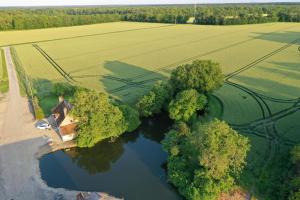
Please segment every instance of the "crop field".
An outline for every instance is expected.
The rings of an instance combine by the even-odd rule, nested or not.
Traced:
[[[12,44],[26,72],[34,84],[35,89],[39,92],[45,94],[51,90],[51,85],[55,82],[63,81],[108,93],[112,96],[126,102],[133,102],[156,82],[169,76],[171,70],[177,66],[198,59],[210,59],[220,63],[225,75],[225,85],[214,94],[222,101],[223,109],[222,118],[228,122],[235,128],[250,138],[252,146],[247,167],[240,183],[259,194],[264,192],[264,184],[259,180],[264,179],[266,183],[272,181],[280,181],[282,177],[277,174],[276,169],[272,171],[270,167],[278,164],[277,155],[284,155],[291,146],[300,142],[299,121],[300,97],[300,53],[298,49],[300,42],[300,25],[295,23],[276,23],[253,25],[231,26],[206,26],[119,22],[106,24],[40,30],[5,32],[0,33],[0,46]]]

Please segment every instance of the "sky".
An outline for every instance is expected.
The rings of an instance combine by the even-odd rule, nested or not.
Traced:
[[[74,5],[121,5],[144,4],[183,4],[194,3],[195,1],[200,4],[201,3],[240,3],[244,2],[248,3],[267,2],[300,2],[300,0],[0,0],[0,7],[15,6],[51,6]]]

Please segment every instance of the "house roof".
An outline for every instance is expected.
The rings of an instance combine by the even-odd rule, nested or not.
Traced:
[[[63,126],[60,127],[60,132],[61,136],[63,136],[75,133],[76,128],[76,124],[74,123],[73,123]]]
[[[58,118],[56,120],[57,125],[59,126],[63,120],[64,120],[66,116],[65,117],[64,109],[67,109],[67,114],[72,109],[72,105],[68,102],[65,100],[61,101],[58,105],[57,103],[57,106],[52,109],[52,113],[54,114],[58,114]]]

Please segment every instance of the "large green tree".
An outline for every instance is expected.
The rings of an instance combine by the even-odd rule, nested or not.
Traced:
[[[192,89],[188,89],[190,90],[185,90],[177,94],[175,99],[170,102],[169,107],[169,114],[170,118],[179,121],[179,120],[188,121],[195,112],[204,108],[207,103],[207,99],[205,95],[199,94],[196,90]]]
[[[210,92],[222,86],[223,82],[223,77],[221,68],[219,64],[215,62],[208,60],[197,60],[189,64],[183,65],[178,67],[172,71],[170,79],[174,89],[181,91],[182,90],[190,89],[194,89],[201,93],[205,93]]]
[[[77,143],[79,147],[92,147],[98,142],[106,138],[117,137],[126,131],[128,127],[126,120],[121,110],[110,102],[108,97],[106,94],[84,89],[79,89],[75,94],[72,102],[73,106],[71,113],[78,121],[78,130]]]
[[[163,147],[169,153],[167,168],[168,166],[168,179],[178,188],[180,193],[188,199],[195,200],[212,200],[217,198],[221,192],[227,192],[234,186],[236,177],[240,174],[244,166],[247,153],[250,147],[249,142],[247,138],[239,134],[223,121],[215,120],[208,123],[196,125],[194,129],[190,131],[185,125],[181,125],[167,134],[163,142]]]

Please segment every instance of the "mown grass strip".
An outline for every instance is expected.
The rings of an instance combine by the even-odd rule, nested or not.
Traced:
[[[7,69],[6,61],[4,51],[5,50],[1,49],[1,56],[2,62],[0,63],[2,63],[1,67],[2,67],[1,69],[2,71],[0,79],[0,92],[2,93],[6,93],[8,91],[9,87],[9,83]]]

